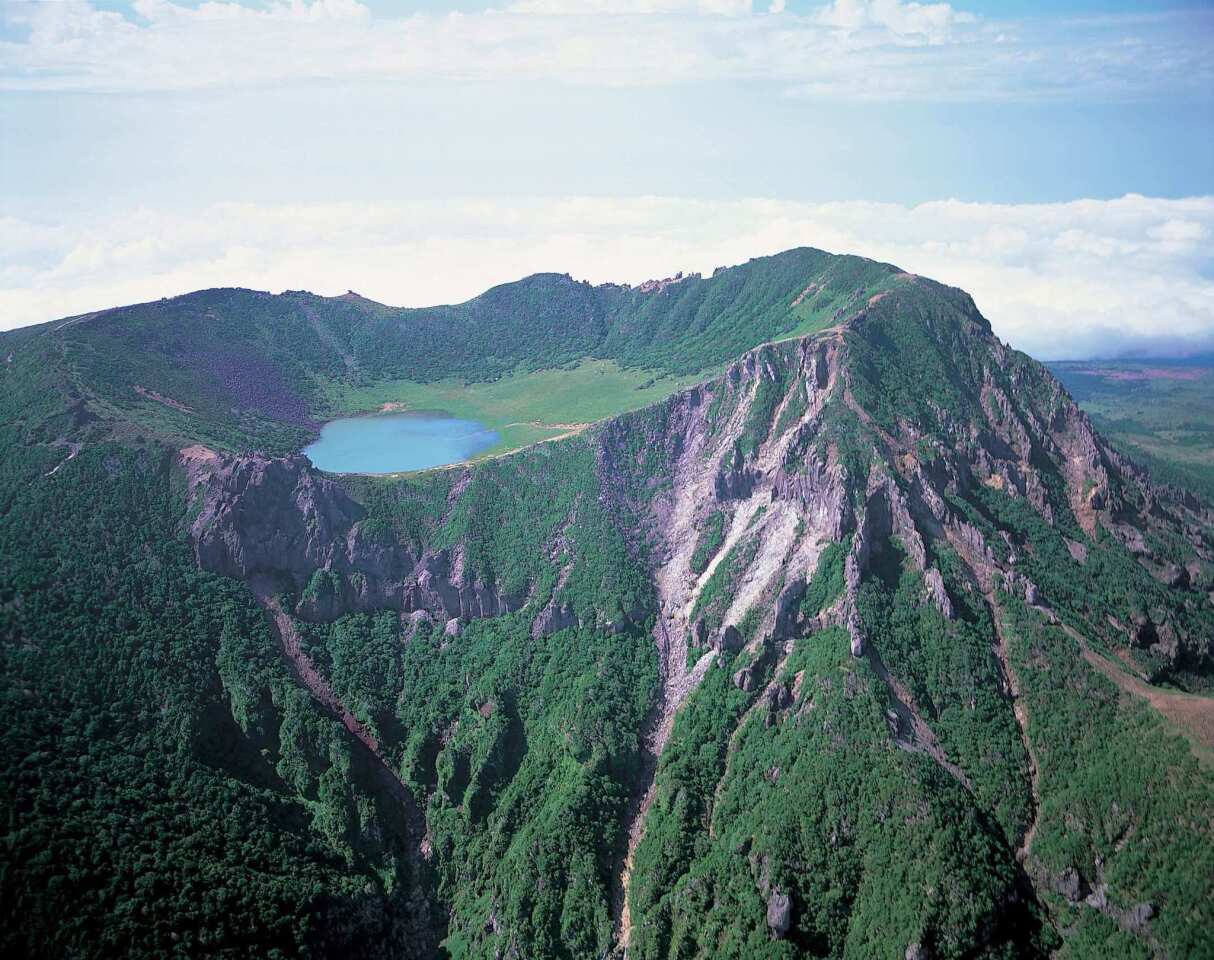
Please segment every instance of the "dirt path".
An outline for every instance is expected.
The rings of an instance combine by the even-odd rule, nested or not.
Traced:
[[[387,475],[387,476],[400,477],[418,474],[455,470],[463,470],[472,465],[510,457],[522,451],[545,444],[557,442],[578,435],[590,427],[594,423],[574,424],[544,424],[536,422],[537,426],[551,427],[555,429],[564,429],[564,432],[502,451],[497,453],[477,455],[467,459],[413,471],[403,471]]]
[[[678,700],[678,672],[671,670],[670,640],[664,619],[660,615],[654,629],[655,642],[659,652],[659,694],[646,720],[641,753],[641,767],[638,777],[638,784],[626,808],[622,822],[627,828],[620,833],[624,839],[623,849],[616,854],[617,869],[614,876],[610,899],[610,910],[615,930],[615,942],[626,950],[630,937],[631,927],[628,897],[636,850],[643,834],[645,819],[655,795],[657,761],[661,751],[659,744],[668,738],[674,711],[670,706]],[[660,732],[666,728],[664,737]]]
[[[77,456],[78,456],[82,448],[81,444],[77,442],[65,441],[57,441],[51,446],[66,446],[69,451],[67,457],[50,470],[44,474],[44,478],[48,478],[55,475],[65,465]]]
[[[678,709],[698,684],[715,658],[715,651],[708,652],[689,670],[685,667],[687,656],[687,637],[685,629],[670,633],[664,618],[660,616],[653,632],[659,653],[660,677],[659,695],[646,722],[637,787],[625,811],[622,823],[627,827],[621,833],[625,840],[622,850],[616,854],[618,866],[612,886],[610,907],[614,925],[616,943],[626,950],[631,930],[628,896],[636,851],[643,836],[646,816],[655,796],[658,761],[671,734]]]
[[[299,634],[293,621],[266,584],[254,583],[253,588],[259,602],[268,613],[281,647],[296,678],[310,691],[314,698],[339,719],[347,730],[373,754],[381,765],[390,766],[381,754],[379,744],[369,730],[355,718],[340,700],[307,654],[303,651]]]
[[[1036,754],[1028,734],[1028,713],[1023,701],[1018,677],[1010,661],[1008,646],[1002,623],[1002,613],[992,592],[986,592],[983,596],[993,623],[996,639],[995,652],[1000,664],[1012,703],[1014,714],[1029,764],[1029,782],[1032,808],[1028,825],[1016,852],[1017,860],[1024,864],[1029,854],[1038,828],[1040,807],[1039,766]]]
[[[134,391],[140,396],[146,398],[172,409],[182,413],[193,415],[196,412],[191,407],[172,398],[153,390],[147,389],[140,385],[134,385]]]
[[[550,422],[539,420],[531,420],[529,421],[515,421],[504,424],[503,427],[527,426],[548,429],[554,429],[568,431],[569,433],[578,432],[585,429],[590,424],[582,423]]]
[[[1034,608],[1053,618],[1065,633],[1079,644],[1083,656],[1087,662],[1126,693],[1144,700],[1162,716],[1172,723],[1191,744],[1198,759],[1207,765],[1214,764],[1214,698],[1154,686],[1093,649],[1083,635],[1062,621],[1047,607]]]
[[[369,761],[376,782],[385,795],[395,803],[405,829],[405,854],[413,887],[411,898],[415,912],[416,933],[426,943],[417,955],[424,955],[438,950],[439,943],[446,935],[446,916],[434,900],[426,878],[429,873],[430,852],[424,815],[411,791],[384,755],[376,738],[345,706],[302,647],[300,635],[293,621],[274,595],[272,583],[254,578],[250,585],[259,604],[268,614],[269,622],[292,673],[320,704],[340,721]]]
[[[1124,691],[1147,701],[1154,709],[1177,725],[1189,740],[1206,753],[1206,760],[1214,760],[1214,698],[1180,692],[1157,687],[1150,684],[1138,677],[1128,674],[1111,661],[1085,646],[1082,654],[1089,663]]]
[[[635,854],[642,837],[647,814],[655,796],[657,763],[671,734],[678,709],[702,679],[716,655],[708,652],[689,670],[687,664],[688,654],[687,595],[692,581],[689,566],[694,545],[693,528],[698,508],[712,492],[713,465],[704,463],[704,432],[694,420],[688,428],[691,435],[675,471],[675,498],[663,523],[663,535],[672,547],[671,557],[656,572],[655,581],[658,597],[658,612],[653,634],[659,663],[659,691],[643,733],[641,767],[634,792],[626,809],[621,830],[622,845],[617,854],[610,906],[615,945],[626,954],[632,928],[628,900]]]

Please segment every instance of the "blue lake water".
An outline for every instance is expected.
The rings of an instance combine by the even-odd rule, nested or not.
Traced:
[[[327,471],[349,473],[387,473],[423,469],[465,460],[491,447],[499,438],[498,433],[477,422],[428,413],[395,413],[381,415],[345,418],[328,422],[322,428],[320,438],[303,450],[316,467]]]

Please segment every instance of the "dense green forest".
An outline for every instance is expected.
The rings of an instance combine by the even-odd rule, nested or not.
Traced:
[[[1132,957],[1214,955],[1214,516],[1202,498],[1161,487],[1104,441],[1046,369],[997,341],[967,295],[879,264],[802,249],[716,273],[637,289],[538,275],[457,306],[400,312],[359,299],[210,291],[0,336],[0,916],[5,956],[406,956],[463,958]],[[485,383],[595,360],[669,377],[670,389],[574,435],[484,462],[399,477],[327,477],[294,456],[338,396],[373,395],[391,381]]]
[[[7,427],[3,432],[4,496],[0,533],[0,655],[3,659],[4,931],[6,956],[324,955],[337,944],[365,955],[399,956],[416,932],[402,926],[411,890],[423,883],[401,855],[400,816],[374,787],[345,738],[291,679],[261,612],[242,585],[198,570],[178,527],[184,506],[165,450],[100,446],[84,450],[52,483],[39,482],[60,457],[53,449],[21,446]]]
[[[198,571],[179,527],[188,508],[168,451],[107,445],[85,450],[49,483],[37,482],[60,458],[57,450],[16,445],[7,431],[3,537],[4,777],[6,954],[191,955],[234,952],[240,955],[432,955],[443,932],[453,954],[486,949],[482,915],[491,908],[509,934],[547,956],[582,956],[611,936],[602,887],[655,675],[653,647],[641,627],[621,633],[576,628],[535,643],[526,617],[477,621],[452,645],[438,627],[424,629],[403,645],[401,618],[394,613],[346,616],[329,625],[305,625],[305,644],[339,695],[384,744],[391,764],[415,797],[430,796],[425,812],[434,853],[433,868],[406,855],[409,830],[365,752],[294,681],[253,598],[239,583]],[[548,482],[524,491],[512,485],[522,466],[504,463],[439,536],[462,536],[481,547],[472,562],[490,566],[537,555],[546,528],[521,520],[533,508],[562,518],[570,503],[547,499],[554,490],[580,500],[586,451],[574,449],[531,474]],[[629,591],[645,588],[611,526],[587,512],[578,525],[582,561],[565,588],[587,612],[638,602]],[[383,514],[407,522],[393,490],[384,495]],[[545,569],[511,571],[544,580]],[[508,486],[514,499],[506,506],[496,498]],[[413,522],[434,526],[424,511]]]

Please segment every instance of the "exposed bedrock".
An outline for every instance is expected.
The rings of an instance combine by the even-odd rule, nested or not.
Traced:
[[[1048,613],[1068,570],[1089,572],[1107,561],[1109,541],[1121,543],[1170,590],[1210,583],[1211,515],[1199,501],[1171,495],[1106,446],[1071,400],[1040,367],[1004,348],[986,330],[949,348],[957,395],[927,389],[881,411],[882,399],[898,378],[886,367],[865,374],[857,360],[860,332],[843,325],[810,339],[764,345],[739,358],[722,376],[542,449],[554,459],[572,450],[586,466],[576,503],[597,505],[635,564],[635,605],[624,620],[651,626],[658,670],[653,706],[638,736],[643,756],[621,821],[612,870],[611,917],[619,943],[627,945],[631,923],[628,894],[634,857],[659,786],[655,778],[679,711],[712,670],[725,669],[765,724],[792,716],[807,667],[790,676],[784,668],[807,645],[795,643],[830,625],[847,631],[852,655],[866,660],[888,688],[890,736],[899,748],[925,753],[970,791],[968,775],[949,760],[928,723],[930,705],[915,702],[893,649],[883,651],[875,624],[864,623],[862,589],[898,582],[897,603],[908,600],[902,585],[921,577],[920,595],[909,600],[952,620],[986,606],[995,624],[992,643],[1027,751],[1032,750],[997,606],[1005,590]],[[438,549],[402,542],[369,517],[341,483],[314,470],[305,458],[223,457],[195,448],[182,454],[197,512],[190,529],[201,566],[245,580],[268,577],[295,593],[297,616],[327,621],[349,611],[398,610],[408,638],[427,623],[455,642],[469,620],[526,609],[533,638],[576,627],[613,631],[622,624],[591,608],[593,589],[563,590],[581,550],[601,549],[603,539],[580,539],[571,519],[538,547],[546,588],[512,593],[475,577],[464,543]],[[1182,618],[1165,610],[1146,609],[1109,626],[1129,644],[1167,663],[1208,655],[1210,638],[1184,635]],[[762,891],[770,937],[796,936],[797,903],[769,884]],[[1160,532],[1192,542],[1193,561],[1168,559]],[[469,482],[455,482],[445,505],[449,512],[459,503]],[[545,458],[524,456],[509,464],[521,474]],[[911,943],[905,955],[928,956],[927,944]]]
[[[188,461],[191,492],[202,495],[201,508],[191,527],[199,565],[225,575],[245,579],[259,573],[287,573],[307,578],[318,568],[328,568],[338,561],[348,537],[364,512],[339,486],[313,470],[302,455],[276,459],[254,455],[227,459],[214,455],[203,461]]]
[[[202,503],[190,529],[200,567],[245,580],[268,575],[300,597],[294,612],[305,619],[330,620],[349,612],[391,608],[405,613],[424,611],[438,621],[501,615],[522,608],[527,595],[511,594],[468,576],[461,547],[416,553],[366,523],[364,511],[339,484],[315,470],[304,456],[269,458],[256,454],[226,459],[213,454],[205,458],[184,456],[191,493]]]

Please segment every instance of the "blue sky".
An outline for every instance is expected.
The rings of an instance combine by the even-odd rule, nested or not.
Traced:
[[[921,3],[881,0],[516,0],[464,3],[313,0],[290,2],[0,2],[0,261],[0,328],[217,283],[339,292],[348,287],[395,304],[457,299],[528,269],[568,270],[592,280],[627,279],[771,252],[774,244],[808,243],[889,258],[972,290],[1000,333],[1034,353],[1204,349],[1214,334],[1210,199],[1214,188],[1214,4],[1085,0],[1061,5],[1028,0]],[[357,227],[377,221],[374,244]]]

